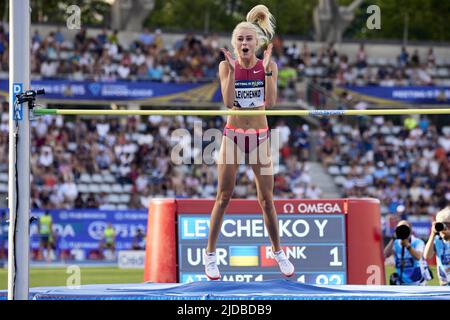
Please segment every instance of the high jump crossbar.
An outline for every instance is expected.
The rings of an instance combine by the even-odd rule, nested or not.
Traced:
[[[342,110],[184,110],[109,110],[93,109],[89,110],[83,109],[49,109],[37,108],[33,111],[35,115],[73,115],[112,116],[123,116],[142,115],[147,116],[151,115],[172,116],[221,116],[234,115],[251,116],[255,115],[278,116],[360,116],[369,115],[414,115],[437,114],[450,114],[450,108],[430,109],[388,109]]]

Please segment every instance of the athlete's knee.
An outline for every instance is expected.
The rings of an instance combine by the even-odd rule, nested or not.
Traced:
[[[217,204],[222,208],[226,208],[228,205],[232,197],[232,191],[219,191],[217,195],[216,200]]]
[[[264,211],[268,211],[273,209],[273,197],[269,195],[261,195],[263,196],[258,196],[258,200],[260,205],[263,210]]]

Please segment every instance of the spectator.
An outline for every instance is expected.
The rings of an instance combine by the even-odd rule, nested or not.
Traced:
[[[74,183],[72,174],[70,174],[66,176],[65,181],[63,184],[59,186],[58,190],[61,194],[63,201],[66,205],[66,208],[69,209],[74,207],[75,203],[74,203],[78,196],[78,189],[76,184]]]
[[[292,43],[290,47],[287,48],[286,54],[292,58],[294,60],[298,60],[298,59],[300,56],[300,52],[299,48],[298,48],[296,43]]]
[[[87,198],[86,204],[86,208],[98,208],[99,206],[99,202],[97,198],[94,194],[90,193]]]
[[[360,44],[359,51],[358,49],[356,60],[356,66],[358,69],[362,69],[367,67],[367,63],[366,58],[367,60],[367,55],[365,51],[364,44]]]
[[[412,116],[408,117],[406,117],[404,121],[404,125],[406,129],[411,131],[412,130],[417,127],[417,122],[416,117]]]
[[[57,73],[57,64],[49,60],[46,59],[42,61],[40,72],[44,79],[52,79],[56,77]]]
[[[433,51],[433,48],[429,48],[428,54],[427,55],[427,59],[428,67],[434,67],[436,64],[436,58]]]
[[[438,143],[440,147],[444,150],[444,152],[448,154],[450,151],[450,131],[447,131],[446,133],[438,138]]]
[[[309,186],[306,189],[305,195],[306,199],[321,199],[323,193],[321,189],[315,185],[313,184]]]
[[[305,41],[302,47],[301,54],[301,58],[305,65],[308,66],[310,65],[311,57],[311,52],[306,42]]]
[[[399,56],[398,57],[399,66],[402,67],[404,67],[408,64],[409,60],[409,55],[405,47],[403,46],[401,50],[401,52]]]
[[[294,65],[293,61],[290,61],[287,65],[283,66],[279,71],[278,82],[278,86],[284,97],[289,98],[296,100],[295,98],[296,94],[295,84],[297,79],[297,74],[296,69],[292,66]]]
[[[291,145],[296,149],[294,150],[298,150],[298,158],[302,161],[307,161],[309,158],[309,150],[310,146],[309,141],[309,127],[306,123],[302,125],[298,125],[295,129],[292,134],[292,140]]]
[[[106,29],[102,29],[101,33],[98,34],[96,38],[97,41],[102,47],[105,46],[108,41],[108,34]]]
[[[337,155],[337,145],[331,138],[327,137],[324,141],[322,146],[319,152],[320,152],[320,157],[322,160],[323,164],[327,167],[330,165],[335,163],[335,158]]]
[[[163,79],[164,71],[162,66],[158,64],[153,65],[155,66],[149,68],[148,71],[148,76],[151,80],[156,81],[162,81]]]
[[[41,43],[42,41],[42,39],[38,29],[36,29],[34,33],[32,38],[32,42]]]
[[[154,41],[155,47],[157,50],[162,50],[164,47],[164,42],[161,29],[156,29],[155,32],[155,37]],[[217,44],[215,47],[213,44],[212,49],[218,49],[218,48]]]
[[[55,34],[54,33],[54,38],[56,42],[60,45],[62,45],[64,42],[65,41],[63,33],[61,31],[61,27],[57,27],[57,30]]]
[[[122,61],[119,66],[117,70],[118,77],[123,80],[128,78],[130,74],[131,71],[129,67],[126,62]]]
[[[152,34],[148,28],[144,28],[143,31],[143,33],[139,36],[139,40],[144,46],[148,46],[154,44],[155,40],[155,36]]]
[[[419,54],[417,49],[415,49],[413,54],[411,58],[411,63],[413,67],[418,67],[420,64],[420,59]]]
[[[75,50],[83,50],[87,43],[87,32],[85,28],[83,27],[75,36],[75,41],[74,46]]]
[[[275,129],[278,130],[279,134],[280,147],[281,146],[282,146],[287,143],[288,143],[290,137],[291,131],[289,127],[283,119],[278,120],[278,121]]]
[[[423,65],[418,65],[414,70],[412,78],[413,84],[417,85],[424,86],[432,85],[433,83],[431,76],[429,75],[425,64],[421,64]]]
[[[334,42],[330,42],[327,47],[326,52],[327,53],[330,64],[334,64],[334,59],[339,56],[338,55],[337,51],[336,51]]]

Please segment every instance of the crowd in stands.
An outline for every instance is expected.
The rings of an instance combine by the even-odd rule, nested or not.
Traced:
[[[450,73],[448,67],[450,63],[442,58],[436,59],[433,48],[429,48],[426,55],[420,55],[416,48],[412,54],[403,46],[396,60],[383,57],[371,57],[365,48],[364,44],[360,44],[359,48],[353,57],[346,54],[339,54],[332,43],[313,52],[309,49],[307,43],[303,44],[302,49],[298,48],[296,42],[283,49],[283,53],[280,57],[280,62],[298,71],[298,75],[321,79],[322,82],[329,82],[333,85],[359,85],[382,86],[403,86],[447,84]]]
[[[195,117],[164,118],[159,116],[94,119],[78,117],[68,120],[59,116],[39,117],[31,126],[32,208],[146,208],[151,197],[215,197],[217,175],[215,165],[174,165],[171,156],[173,144],[169,136],[175,129],[193,129]],[[450,201],[449,180],[450,131],[438,128],[426,117],[416,120],[407,117],[404,124],[394,125],[392,121],[382,117],[362,118],[354,125],[342,124],[338,118],[322,119],[318,133],[319,149],[310,145],[312,131],[308,125],[279,120],[271,125],[280,131],[280,171],[275,176],[274,197],[279,198],[321,198],[322,192],[311,180],[309,169],[305,162],[315,152],[342,190],[342,197],[375,197],[383,202],[383,213],[430,214]],[[59,29],[43,37],[36,31],[32,36],[31,68],[33,75],[46,79],[66,78],[76,80],[114,81],[127,79],[171,82],[200,81],[216,78],[217,66],[221,59],[217,36],[194,37],[190,34],[170,48],[166,47],[160,29],[153,32],[146,30],[128,46],[120,44],[117,31],[104,30],[95,37],[89,35],[85,29],[80,30],[73,41],[68,41]],[[445,77],[443,64],[430,49],[426,57],[420,57],[417,51],[410,54],[404,47],[395,60],[370,57],[362,44],[353,57],[338,53],[332,43],[313,53],[306,43],[300,48],[295,44],[285,47],[279,38],[275,40],[274,57],[279,66],[279,85],[281,98],[297,98],[296,84],[299,77],[319,78],[330,88],[335,84],[359,84],[389,86],[398,85],[427,85],[439,83],[435,75]],[[242,165],[233,197],[256,197],[256,190],[251,169]],[[0,135],[0,172],[7,172],[8,154],[8,128],[7,103],[3,103],[1,112]],[[0,26],[0,71],[8,71],[8,35]],[[204,122],[205,128],[223,128],[223,118],[217,117]]]
[[[412,117],[406,117],[403,122],[395,125],[391,119],[378,116],[373,118],[367,117],[361,117],[353,125],[340,123],[335,118],[323,121],[320,133],[322,143],[318,147],[317,151],[323,164],[331,175],[335,177],[335,183],[342,187],[342,197],[373,197],[381,200],[382,207],[382,213],[399,214],[404,218],[409,215],[421,215],[434,214],[450,202],[450,126],[438,128],[424,115],[419,119]]]
[[[31,45],[31,73],[34,78],[49,79],[91,80],[100,81],[131,80],[150,80],[168,82],[189,82],[210,80],[216,77],[220,53],[216,36],[205,36],[200,39],[189,34],[169,48],[165,47],[160,29],[151,33],[147,28],[129,45],[122,44],[119,40],[118,32],[104,29],[95,36],[89,35],[86,29],[82,28],[75,36],[74,40],[67,40],[59,28],[43,37],[37,29],[32,36]],[[2,49],[8,46],[7,33],[0,31],[0,57],[2,57]],[[7,71],[7,49],[3,53],[5,63],[0,70]]]
[[[219,47],[219,40],[217,35],[196,36],[189,34],[171,46],[165,45],[163,33],[158,29],[153,31],[146,29],[128,45],[121,43],[118,31],[105,29],[95,35],[91,34],[83,28],[77,32],[73,40],[68,38],[58,28],[47,35],[41,35],[37,29],[32,36],[31,49],[31,66],[32,76],[44,79],[65,78],[76,80],[112,81],[117,80],[150,80],[167,82],[206,81],[216,78],[218,64],[222,59]],[[300,77],[320,78],[322,83],[331,81],[334,85],[348,84],[389,86],[400,85],[429,85],[438,84],[450,78],[449,62],[440,57],[436,57],[431,47],[426,55],[421,56],[417,50],[410,52],[403,46],[396,59],[370,56],[362,43],[354,56],[339,53],[333,43],[323,46],[316,50],[311,50],[306,42],[299,46],[297,42],[287,45],[278,36],[274,40],[274,58],[280,68],[279,83],[281,91],[288,97],[295,95],[295,82]],[[0,71],[8,71],[8,35],[0,25]]]
[[[158,116],[113,118],[88,118],[76,117],[71,120],[63,120],[62,116],[43,116],[32,122],[31,158],[32,180],[32,206],[36,208],[145,208],[152,197],[177,197],[210,198],[215,196],[217,181],[216,164],[193,164],[196,154],[201,150],[192,149],[187,163],[179,165],[173,160],[174,145],[181,142],[171,137],[175,129],[186,129],[193,135],[194,124],[201,119],[194,117],[183,117],[167,118]],[[341,197],[373,197],[381,200],[383,213],[423,215],[434,213],[450,201],[449,177],[450,173],[450,126],[437,128],[425,115],[419,119],[411,117],[404,118],[403,123],[394,124],[391,118],[377,117],[361,117],[353,124],[346,124],[335,118],[323,118],[319,129],[311,130],[308,125],[277,119],[270,127],[278,130],[280,146],[278,172],[275,176],[274,197],[279,198],[301,198],[312,199],[322,197],[322,191],[314,185],[306,162],[313,151],[343,192]],[[256,198],[253,172],[249,166],[240,166],[234,197],[239,198]],[[6,112],[2,112],[0,131],[0,162],[6,164],[8,160],[8,128]],[[202,123],[204,129],[224,127],[223,118],[217,117]],[[318,138],[314,148],[310,144],[313,135]],[[125,199],[113,200],[113,196],[121,197],[125,194]],[[188,144],[195,147],[192,137]],[[8,106],[4,102],[2,111]],[[93,176],[101,177],[97,182]],[[121,186],[116,191],[114,185]],[[203,149],[209,143],[204,142]]]
[[[85,118],[77,117],[71,120],[64,119],[60,116],[42,116],[31,122],[31,161],[32,181],[31,195],[32,207],[49,209],[58,208],[146,208],[151,197],[216,197],[217,173],[215,164],[192,164],[199,150],[191,149],[188,161],[178,165],[173,159],[174,145],[181,142],[171,136],[176,129],[187,129],[193,135],[194,122],[200,123],[201,119],[194,117],[179,117],[171,118],[156,116],[145,117],[97,118]],[[281,150],[279,165],[279,172],[275,177],[275,186],[274,195],[278,198],[291,198],[295,197],[316,198],[321,196],[321,190],[312,183],[307,167],[302,160],[307,158],[309,129],[307,125],[288,126],[282,121],[275,123],[273,128],[279,129]],[[253,172],[249,166],[241,166],[238,176],[234,196],[238,198],[256,197]],[[8,118],[6,112],[2,112],[2,120],[0,130],[0,159],[2,163],[8,164]],[[223,118],[218,117],[203,123],[204,129],[224,127]],[[2,105],[2,111],[7,110],[7,102]],[[7,165],[2,170],[7,173]]]

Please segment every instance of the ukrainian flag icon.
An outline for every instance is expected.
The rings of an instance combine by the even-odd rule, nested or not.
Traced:
[[[259,262],[258,247],[256,246],[230,246],[229,249],[230,262],[230,266],[258,266]]]

